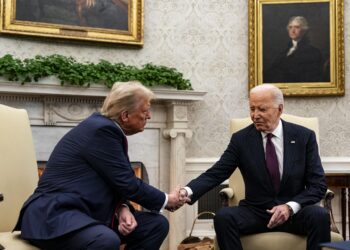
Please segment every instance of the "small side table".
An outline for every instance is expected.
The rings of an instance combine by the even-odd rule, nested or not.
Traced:
[[[342,235],[345,240],[346,238],[346,234],[347,230],[346,227],[346,223],[347,219],[346,214],[348,214],[349,228],[349,233],[350,231],[350,173],[326,173],[326,181],[328,186],[330,187],[334,187],[341,188],[341,209],[342,231]]]

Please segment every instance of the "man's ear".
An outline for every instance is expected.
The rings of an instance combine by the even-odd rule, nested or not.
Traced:
[[[284,105],[283,104],[279,104],[278,109],[281,115],[283,113]]]
[[[128,121],[128,111],[122,111],[120,116],[123,123],[124,122]]]

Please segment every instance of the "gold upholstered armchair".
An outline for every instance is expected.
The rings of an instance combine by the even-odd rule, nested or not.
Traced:
[[[266,233],[262,233],[242,236],[241,239],[242,245],[244,250],[281,250],[279,249],[288,250],[306,250],[306,237],[283,232],[268,232]],[[229,180],[229,187],[220,191],[220,195],[224,206],[230,206],[237,205],[240,200],[244,198],[245,192],[245,187],[243,179],[239,169],[236,169]],[[286,121],[298,124],[313,130],[315,132],[317,141],[319,141],[319,131],[318,118],[308,118],[295,116],[291,115],[283,114],[282,119]],[[332,224],[331,229],[331,237],[332,241],[339,241],[343,240],[336,227],[334,221],[331,206],[331,199],[335,196],[332,191],[328,190],[324,200],[320,204],[327,208],[330,214]],[[243,118],[239,119],[235,119],[231,120],[230,132],[233,133],[247,126],[252,123],[251,118]]]
[[[37,165],[29,120],[26,110],[12,108],[4,105],[0,105],[0,115],[1,119],[0,126],[0,191],[1,195],[0,202],[0,249],[11,250],[31,250],[38,249],[19,238],[20,232],[11,232],[15,225],[21,208],[24,202],[34,190],[37,185],[38,177]]]
[[[17,221],[17,219],[21,208],[26,199],[32,194],[37,185],[39,178],[38,173],[38,169],[30,124],[27,112],[23,109],[17,109],[0,104],[0,115],[1,119],[0,126],[0,214],[0,250],[40,250],[31,245],[26,241],[20,238],[20,231],[11,232]],[[124,245],[121,245],[120,250],[124,249]]]

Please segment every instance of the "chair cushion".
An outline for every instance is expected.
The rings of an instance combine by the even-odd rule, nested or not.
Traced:
[[[257,250],[255,249],[264,250],[280,250],[283,241],[283,250],[306,250],[306,236],[300,236],[288,233],[280,232],[267,232],[269,233],[264,233],[242,236],[241,239],[242,245],[244,250]],[[338,241],[344,241],[341,235],[337,233],[331,232],[331,242]],[[215,236],[215,250],[219,250],[218,244]],[[323,250],[329,250],[329,248],[323,248]]]
[[[283,245],[283,250],[297,250],[301,249],[306,250],[306,237],[288,233],[282,232],[268,232],[266,233],[262,233],[243,236],[242,235],[241,240],[244,250],[254,250],[258,249],[263,250],[265,249],[270,250],[275,250],[273,249],[279,250],[281,249],[281,245]]]
[[[283,244],[283,250],[306,250],[306,236],[301,236],[293,234],[282,232],[267,232],[269,233],[264,233],[242,236],[241,239],[244,250],[254,250],[258,249],[265,250],[263,249],[270,250],[279,250]],[[335,233],[331,232],[331,241],[339,241],[343,240],[340,234]]]
[[[21,232],[17,231],[13,233],[9,232],[0,232],[0,243],[5,249],[6,250],[38,250],[40,249],[31,245],[26,241],[21,239],[20,237],[20,233]]]

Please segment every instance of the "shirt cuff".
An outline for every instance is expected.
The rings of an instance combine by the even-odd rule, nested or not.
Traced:
[[[187,186],[182,188],[185,189],[187,193],[188,198],[189,197],[192,196],[193,192],[192,189]]]
[[[166,205],[167,205],[168,201],[168,194],[167,193],[163,193],[165,194],[165,201],[162,207],[159,212],[162,213],[163,213],[164,210]]]
[[[292,201],[285,203],[290,206],[292,208],[293,212],[293,214],[295,214],[301,209],[301,205],[299,203]]]

